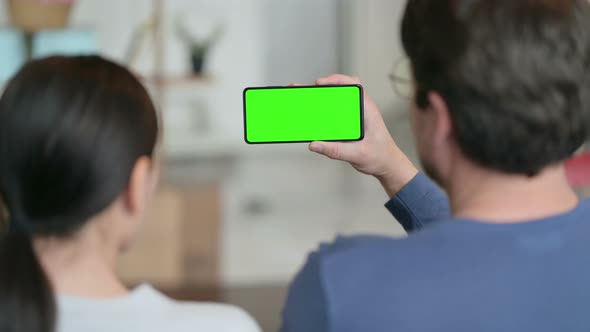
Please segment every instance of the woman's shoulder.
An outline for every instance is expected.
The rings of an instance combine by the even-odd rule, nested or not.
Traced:
[[[208,330],[239,332],[260,332],[260,328],[254,318],[243,309],[239,307],[227,304],[218,303],[202,302],[173,301],[173,315],[175,320],[183,320],[192,321],[194,325],[204,330]]]
[[[149,285],[142,285],[135,290],[139,298],[147,299],[152,298],[154,306],[152,310],[156,310],[162,314],[164,320],[178,323],[183,322],[199,330],[209,330],[234,332],[259,332],[260,328],[251,315],[241,308],[228,304],[209,302],[179,301],[172,299],[161,293]]]
[[[221,303],[178,301],[168,297],[149,285],[143,285],[138,287],[125,297],[108,300],[93,300],[60,296],[60,320],[64,328],[59,331],[67,332],[76,330],[95,331],[127,331],[135,329],[146,331],[160,331],[164,329],[172,332],[201,331],[240,332],[260,332],[260,328],[254,319],[244,310],[235,306]]]

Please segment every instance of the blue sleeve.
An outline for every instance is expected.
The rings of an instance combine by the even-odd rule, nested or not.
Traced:
[[[416,177],[409,182],[401,191],[388,202],[384,205],[404,228],[408,232],[422,227],[425,225],[438,220],[442,220],[451,216],[449,202],[445,193],[429,179],[426,175],[419,173]]]
[[[327,312],[328,313],[325,295],[321,277],[319,252],[310,254],[305,265],[296,277],[290,287],[287,299],[282,315],[282,323],[281,332],[329,332]]]

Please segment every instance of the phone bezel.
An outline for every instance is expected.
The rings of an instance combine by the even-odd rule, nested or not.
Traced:
[[[359,138],[351,139],[343,139],[321,140],[328,142],[349,142],[360,141],[364,139],[364,93],[363,86],[359,84],[348,84],[344,85],[315,85],[293,86],[277,86],[255,87],[248,87],[243,90],[243,107],[244,141],[248,144],[254,145],[261,144],[274,144],[297,143],[306,143],[313,142],[313,140],[283,141],[250,142],[247,137],[246,102],[246,94],[248,90],[259,90],[282,89],[310,89],[321,88],[348,87],[356,87],[359,89],[360,103],[360,120],[361,132]]]

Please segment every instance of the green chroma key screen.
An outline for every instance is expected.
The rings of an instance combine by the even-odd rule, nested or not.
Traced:
[[[348,141],[361,140],[363,136],[363,94],[361,85],[344,85],[340,86],[307,86],[285,87],[263,87],[245,88],[244,93],[244,118],[245,138],[246,142],[251,144],[268,143],[279,143],[321,141]]]

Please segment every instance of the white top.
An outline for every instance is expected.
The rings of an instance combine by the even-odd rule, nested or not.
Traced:
[[[109,299],[93,299],[59,295],[57,299],[59,313],[58,318],[58,332],[170,332],[260,332],[260,328],[251,316],[241,309],[233,306],[223,304],[192,302],[180,302],[172,300],[146,284],[138,287],[126,296]]]

